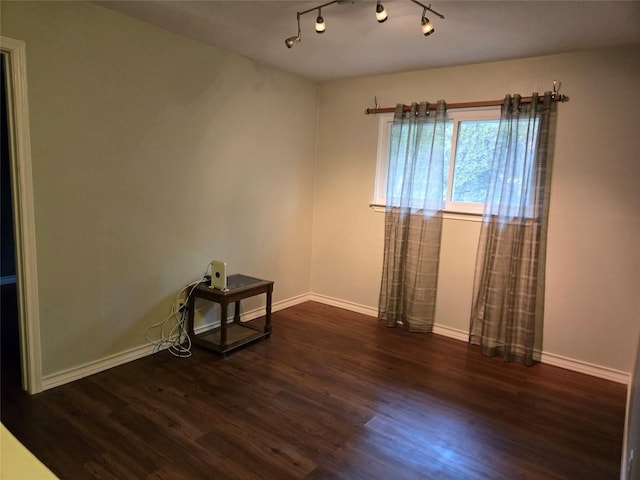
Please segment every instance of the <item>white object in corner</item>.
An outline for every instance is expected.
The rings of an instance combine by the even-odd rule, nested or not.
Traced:
[[[218,260],[213,260],[211,263],[211,288],[214,288],[222,290],[227,290],[227,267],[226,263]]]

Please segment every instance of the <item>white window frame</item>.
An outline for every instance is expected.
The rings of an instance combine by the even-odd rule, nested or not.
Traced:
[[[449,177],[447,183],[447,188],[445,204],[445,212],[464,214],[479,215],[483,213],[484,203],[457,202],[451,201],[453,175],[454,171],[457,138],[460,121],[477,120],[500,120],[500,107],[482,107],[484,108],[462,109],[447,111],[447,117],[453,124],[451,155],[449,162]],[[378,210],[386,205],[386,195],[390,130],[394,117],[394,113],[380,114],[378,126],[378,141],[376,171],[374,191],[374,198],[371,205]]]

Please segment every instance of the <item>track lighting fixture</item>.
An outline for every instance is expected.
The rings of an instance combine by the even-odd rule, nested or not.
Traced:
[[[376,13],[376,18],[379,23],[382,23],[386,21],[388,17],[388,15],[384,7],[381,3],[381,0],[377,0]]]
[[[297,22],[298,30],[297,35],[289,37],[285,41],[285,45],[290,48],[297,43],[301,42],[300,16],[317,10],[318,15],[316,19],[315,28],[316,32],[320,34],[324,33],[326,29],[325,21],[322,15],[321,9],[335,3],[343,3],[347,0],[333,0],[328,2],[301,12],[297,12]],[[424,36],[429,36],[435,32],[434,26],[426,16],[427,10],[443,19],[445,18],[443,15],[431,9],[431,5],[427,6],[416,0],[409,0],[413,3],[417,4],[423,8],[421,19],[421,29]],[[378,23],[382,23],[386,21],[388,17],[388,13],[382,4],[382,0],[377,0],[375,15]]]

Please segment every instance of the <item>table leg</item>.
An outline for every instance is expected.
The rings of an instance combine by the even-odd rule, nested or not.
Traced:
[[[269,333],[272,331],[271,322],[271,317],[272,297],[272,293],[273,289],[270,285],[266,293],[266,307],[265,326],[264,333]]]
[[[195,300],[195,295],[190,295],[186,305],[187,313],[187,333],[192,340],[195,336],[194,327],[194,322]]]
[[[220,349],[223,353],[226,349],[227,345],[227,317],[228,305],[227,301],[222,301],[220,304],[221,308],[220,331]]]
[[[240,323],[240,300],[239,300],[235,302],[234,319],[234,323]]]

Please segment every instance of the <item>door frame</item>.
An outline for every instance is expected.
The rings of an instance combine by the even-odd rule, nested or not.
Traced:
[[[26,43],[0,35],[0,49],[7,57],[6,71],[9,142],[15,237],[18,308],[20,340],[22,388],[31,394],[42,391],[42,376],[40,330],[37,272],[35,223],[31,157],[31,150],[26,70]]]

